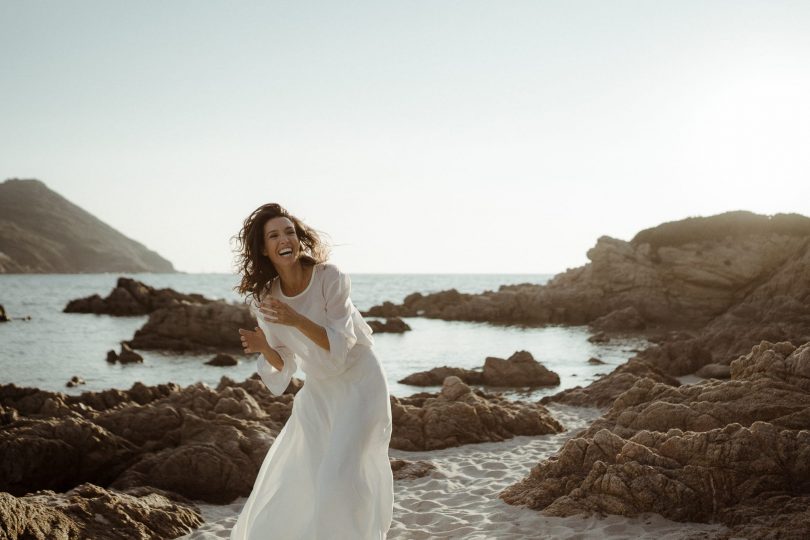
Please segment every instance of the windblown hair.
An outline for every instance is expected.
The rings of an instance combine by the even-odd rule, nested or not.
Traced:
[[[255,210],[246,218],[236,239],[237,243],[237,266],[241,275],[241,283],[233,289],[241,295],[251,295],[259,304],[262,296],[278,273],[270,259],[262,254],[264,243],[263,233],[265,224],[268,220],[278,217],[286,217],[292,221],[300,247],[300,259],[302,264],[312,266],[328,259],[329,247],[321,238],[319,233],[291,214],[279,204],[269,203],[261,206]]]

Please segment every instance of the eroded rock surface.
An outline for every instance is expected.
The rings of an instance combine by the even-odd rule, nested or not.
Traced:
[[[84,483],[62,494],[47,490],[19,497],[0,492],[0,530],[4,539],[70,540],[101,539],[122,539],[162,540],[179,537],[192,531],[204,523],[199,510],[192,502],[175,494],[155,489],[136,488],[124,491],[110,490],[88,483]]]
[[[798,348],[787,342],[777,343],[763,342],[732,363],[730,381],[709,380],[699,384],[674,387],[643,378],[616,399],[609,411],[579,436],[568,441],[556,455],[534,467],[527,478],[503,491],[500,497],[512,504],[527,505],[558,517],[597,511],[632,516],[644,512],[657,512],[671,519],[685,521],[721,521],[736,530],[759,533],[768,528],[768,537],[793,538],[797,527],[809,523],[805,504],[810,493],[810,342]]]
[[[391,447],[403,450],[429,450],[487,441],[502,441],[517,435],[539,435],[564,431],[562,425],[551,417],[547,409],[540,404],[511,401],[471,388],[456,376],[446,377],[440,394],[424,393],[405,398],[392,397],[393,430]]]
[[[585,387],[579,386],[565,390],[551,396],[545,396],[541,399],[541,403],[557,402],[569,405],[582,406],[608,407],[613,404],[616,398],[635,385],[637,381],[645,378],[653,382],[675,387],[680,386],[679,381],[651,365],[634,357],[627,362],[617,367],[610,373],[602,377]]]

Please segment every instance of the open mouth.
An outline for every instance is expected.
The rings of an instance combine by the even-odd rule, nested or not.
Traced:
[[[279,253],[279,255],[284,256],[291,256],[292,254],[292,249],[290,248],[284,248],[286,249],[282,249]]]

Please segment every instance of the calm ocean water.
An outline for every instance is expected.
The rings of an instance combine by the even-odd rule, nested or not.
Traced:
[[[131,338],[148,317],[118,317],[62,313],[63,308],[70,300],[98,293],[104,298],[114,286],[119,274],[48,275],[0,275],[0,302],[12,318],[31,316],[31,321],[17,320],[0,325],[0,382],[77,394],[83,391],[111,388],[129,389],[136,380],[150,385],[172,381],[184,386],[200,381],[215,387],[223,374],[235,380],[244,380],[254,372],[256,355],[241,357],[239,365],[231,367],[214,367],[203,364],[213,355],[185,355],[143,351],[144,364],[109,365],[105,360],[108,349],[119,350],[119,341]],[[375,334],[375,351],[384,366],[392,394],[399,396],[409,395],[422,389],[399,384],[397,380],[413,372],[443,365],[474,368],[482,366],[486,356],[508,357],[517,350],[527,350],[561,377],[561,386],[525,394],[510,393],[511,396],[536,399],[540,396],[592,381],[597,373],[607,372],[633,355],[632,349],[644,347],[643,340],[630,340],[602,345],[588,343],[587,327],[550,327],[529,329],[493,326],[488,324],[408,318],[413,331],[401,335]],[[502,284],[545,283],[552,275],[484,274],[352,274],[352,300],[361,311],[387,300],[399,303],[411,292],[434,292],[451,288],[472,293],[495,290]],[[239,278],[229,274],[133,274],[129,276],[157,288],[170,287],[183,293],[200,293],[208,297],[237,301],[242,299],[232,291]],[[74,375],[82,376],[88,384],[66,389],[65,383]],[[592,367],[586,361],[595,355],[610,365]]]

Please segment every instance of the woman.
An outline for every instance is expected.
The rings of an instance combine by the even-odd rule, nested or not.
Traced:
[[[350,299],[350,278],[334,265],[326,262],[326,250],[317,233],[277,204],[265,204],[246,218],[238,239],[242,279],[238,289],[241,294],[251,294],[250,305],[259,325],[253,330],[239,329],[245,353],[258,353],[258,374],[273,394],[282,395],[299,365],[306,375],[305,383],[294,399],[291,416],[268,451],[249,496],[231,533],[231,540],[286,539],[384,539],[390,526],[393,507],[393,479],[387,455],[392,426],[389,392],[384,372],[374,353],[372,332]]]

